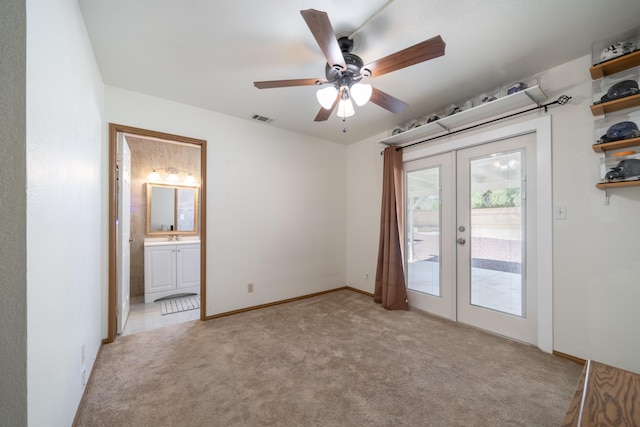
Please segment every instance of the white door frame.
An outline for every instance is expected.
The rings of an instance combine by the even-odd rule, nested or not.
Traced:
[[[538,200],[537,207],[537,250],[538,304],[537,308],[538,328],[538,346],[541,350],[549,353],[553,352],[553,292],[552,259],[552,153],[551,116],[544,116],[534,119],[460,138],[452,137],[448,140],[444,139],[403,153],[403,162],[406,162],[434,155],[531,133],[536,133],[536,159]]]

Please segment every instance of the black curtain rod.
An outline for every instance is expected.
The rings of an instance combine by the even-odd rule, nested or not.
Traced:
[[[399,151],[403,149],[427,142],[435,140],[440,138],[449,136],[476,128],[482,126],[499,121],[537,110],[544,109],[546,114],[548,111],[548,107],[555,104],[562,105],[566,104],[571,98],[570,96],[562,95],[556,100],[542,105],[538,105],[529,109],[518,112],[512,114],[487,121],[451,132],[409,144],[405,146],[396,147],[396,151]],[[380,153],[384,155],[384,152]]]

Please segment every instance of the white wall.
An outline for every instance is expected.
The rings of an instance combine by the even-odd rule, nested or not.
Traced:
[[[27,325],[26,286],[26,148],[26,113],[25,109],[26,95],[25,75],[26,49],[26,9],[24,0],[8,0],[0,3],[0,81],[0,144],[2,151],[0,158],[0,243],[0,286],[2,290],[0,307],[0,425],[25,425],[27,420],[27,371],[26,367],[27,351],[26,335]]]
[[[346,280],[346,146],[283,131],[266,124],[233,118],[193,107],[107,86],[105,93],[105,110],[107,122],[207,140],[207,237],[207,316],[345,286]],[[247,293],[247,283],[254,283],[254,293]]]
[[[101,219],[101,166],[103,86],[76,0],[27,0],[27,234],[27,271],[28,421],[30,426],[69,426],[72,422],[83,390],[82,367],[89,373],[101,342],[100,319],[100,289],[102,264]],[[87,360],[82,362],[82,346]]]
[[[376,142],[387,135],[380,135],[351,145],[347,146],[347,282],[349,286],[371,293],[374,291],[378,251],[382,188],[383,157],[380,153],[386,148]]]
[[[547,76],[549,84],[560,92],[574,81],[575,85],[565,91],[576,98],[577,105],[553,109],[553,142],[554,203],[567,206],[568,217],[567,221],[554,221],[554,337],[556,350],[579,357],[597,360],[640,373],[640,311],[637,306],[640,299],[640,259],[637,248],[637,241],[640,237],[640,222],[637,217],[640,210],[640,187],[609,190],[611,204],[605,205],[605,192],[594,187],[599,180],[599,161],[602,156],[593,152],[591,145],[594,141],[594,118],[590,112],[592,84],[588,72],[591,58],[585,57],[551,71]]]
[[[604,192],[594,187],[599,180],[599,156],[590,148],[594,142],[594,118],[590,112],[592,83],[589,76],[590,57],[584,57],[542,73],[542,86],[551,101],[564,94],[574,97],[570,104],[560,107],[551,107],[553,148],[553,204],[567,206],[568,220],[553,222],[554,350],[581,358],[597,360],[640,373],[640,311],[636,308],[640,297],[640,259],[637,255],[637,240],[640,236],[640,223],[637,219],[640,206],[640,187],[610,190],[610,205],[604,205]],[[362,280],[368,270],[375,272],[380,201],[382,160],[377,156],[383,147],[375,142],[387,135],[381,135],[347,147],[348,193],[348,267],[347,284],[372,293],[374,282]],[[533,117],[527,115],[494,126],[504,126]]]

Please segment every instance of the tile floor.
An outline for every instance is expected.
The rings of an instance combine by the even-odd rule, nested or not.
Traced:
[[[163,315],[161,313],[160,304],[154,302],[148,303],[144,303],[144,297],[133,297],[131,300],[131,308],[122,336],[130,335],[145,331],[194,320],[200,319],[200,310],[198,309]]]

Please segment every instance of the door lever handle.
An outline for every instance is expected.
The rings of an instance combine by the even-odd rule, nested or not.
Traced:
[[[466,240],[463,238],[461,237],[457,239],[457,243],[460,245],[462,245],[466,243]]]

